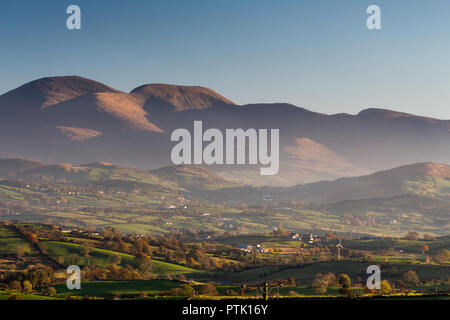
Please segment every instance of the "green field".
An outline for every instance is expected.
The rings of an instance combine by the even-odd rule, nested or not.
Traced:
[[[138,281],[92,281],[82,282],[81,286],[81,290],[69,290],[65,284],[54,286],[58,294],[69,296],[80,296],[101,297],[110,297],[116,295],[138,295],[141,293],[145,293],[149,295],[158,295],[166,293],[173,288],[180,287],[183,283],[183,282],[172,280],[142,280]]]
[[[18,234],[11,229],[5,226],[0,226],[0,242],[1,254],[15,254],[20,247],[24,252],[29,253],[36,253],[36,250],[32,247],[28,241],[23,238],[20,234]]]
[[[369,262],[351,261],[326,261],[308,264],[294,265],[267,266],[249,269],[237,273],[229,274],[223,274],[221,278],[223,283],[240,283],[259,284],[265,281],[287,279],[292,277],[301,285],[310,285],[318,272],[323,274],[331,272],[337,275],[343,273],[347,274],[353,279],[360,277],[365,280],[368,277],[366,271],[368,266],[374,263]],[[393,264],[385,269],[381,268],[382,276],[383,279],[396,280],[401,278],[401,274],[410,270],[415,270],[421,280],[442,279],[447,279],[449,274],[448,266],[444,266],[406,263],[400,264]]]
[[[421,245],[426,245],[430,248],[427,254],[434,253],[440,250],[444,249],[448,249],[449,245],[449,240],[436,240],[432,241],[416,240],[409,240],[397,239],[393,240],[389,239],[375,240],[356,240],[347,239],[345,242],[345,247],[349,249],[365,250],[382,249],[386,249],[393,248],[398,250],[402,250],[407,253],[422,253]]]
[[[70,258],[70,256],[76,255],[80,258],[74,260],[73,263],[82,266],[86,265],[90,263],[103,267],[105,267],[111,264],[111,257],[118,254],[121,258],[121,265],[124,266],[128,264],[134,266],[134,256],[128,254],[118,253],[113,251],[95,248],[94,248],[87,258],[81,256],[82,249],[80,245],[71,243],[54,241],[46,241],[48,255],[55,259],[60,256]],[[194,273],[199,272],[199,271],[186,267],[174,264],[156,260],[152,260],[152,272],[158,275],[170,275]]]
[[[0,301],[3,300],[8,300],[13,297],[16,297],[22,300],[58,300],[62,298],[57,298],[46,296],[35,294],[28,294],[11,291],[1,291],[0,289]]]

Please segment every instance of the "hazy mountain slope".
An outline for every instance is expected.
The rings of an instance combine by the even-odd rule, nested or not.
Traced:
[[[27,170],[22,170],[15,174],[10,174],[7,176],[26,181],[33,182],[60,183],[85,184],[94,182],[111,181],[116,180],[152,184],[164,184],[164,181],[155,175],[142,170],[124,167],[102,162],[93,163],[77,166],[70,164],[66,164],[44,165],[33,167]]]
[[[16,176],[21,174],[29,170],[39,168],[43,166],[43,164],[35,161],[22,159],[0,159],[0,178],[8,178]]]
[[[351,178],[343,178],[330,182],[321,182],[305,185],[298,186],[289,189],[288,194],[284,194],[283,197],[294,197],[305,201],[329,203],[347,200],[352,200],[378,198],[389,198],[402,195],[415,195],[427,197],[431,197],[450,198],[450,166],[445,164],[425,163],[419,163],[400,167],[389,170],[377,172],[373,174],[369,175]]]
[[[113,131],[125,127],[137,130],[160,132],[162,131],[146,118],[147,114],[142,108],[140,100],[124,93],[116,93],[103,92],[88,94],[54,105],[43,110],[43,116],[50,121],[55,124],[67,126],[79,126],[101,131],[101,132],[110,130]]]
[[[0,160],[0,179],[15,179],[27,182],[58,184],[65,184],[86,185],[91,184],[120,187],[128,189],[134,185],[146,185],[162,187],[173,192],[199,190],[214,190],[227,187],[234,187],[236,186],[220,178],[204,168],[197,166],[175,166],[163,168],[149,172],[142,170],[120,166],[103,162],[97,162],[78,166],[70,164],[66,164],[44,165],[38,162],[26,160],[12,159]]]
[[[172,166],[150,171],[153,174],[164,180],[175,182],[187,190],[194,188],[195,189],[217,189],[237,186],[217,176],[210,171],[202,167],[194,165],[183,165],[181,166]]]

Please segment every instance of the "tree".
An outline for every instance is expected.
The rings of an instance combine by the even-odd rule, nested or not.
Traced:
[[[24,251],[22,247],[18,246],[16,248],[16,256],[18,260],[22,260],[22,259],[24,256]]]
[[[14,280],[9,283],[9,288],[14,291],[22,291],[22,287],[19,281]]]
[[[65,264],[68,265],[78,265],[80,260],[80,258],[77,254],[73,253],[65,257]]]
[[[333,273],[323,274],[319,273],[315,275],[317,276],[316,277],[311,286],[311,287],[315,289],[317,293],[322,294],[326,293],[327,291],[327,287],[332,286],[336,284],[336,278],[334,274]]]
[[[317,293],[321,294],[325,294],[327,291],[327,285],[326,281],[318,279],[316,279],[312,284],[312,288],[314,288]]]
[[[54,287],[51,287],[47,288],[47,295],[51,296],[55,296],[56,294],[56,289]]]
[[[418,232],[410,231],[406,234],[405,239],[408,240],[417,240],[419,236]]]
[[[150,257],[147,255],[141,252],[135,256],[135,260],[136,264],[140,267],[145,265],[146,263],[150,262]]]
[[[290,277],[287,281],[287,285],[290,286],[296,286],[296,282],[294,278],[292,277]]]
[[[382,295],[389,295],[391,293],[392,289],[388,281],[386,280],[382,280],[380,284],[380,290],[379,290]]]
[[[423,256],[425,253],[425,252],[429,251],[429,246],[425,244],[422,244],[420,247],[420,248]]]
[[[23,283],[23,292],[26,293],[31,293],[32,291],[32,285],[30,281],[26,280]]]
[[[350,277],[346,274],[340,274],[338,277],[338,278],[337,282],[342,286],[347,285],[349,288],[351,285],[351,281]]]
[[[173,288],[171,289],[169,294],[172,296],[193,296],[194,292],[194,288],[188,285],[184,285],[178,288]]]
[[[199,287],[201,288],[198,289],[198,293],[202,295],[213,296],[219,295],[218,294],[218,292],[215,286],[211,284],[205,284]]]
[[[443,249],[436,254],[435,258],[436,262],[441,263],[448,263],[450,260],[450,250],[444,249]]]
[[[414,270],[410,270],[406,272],[402,275],[402,278],[405,282],[411,286],[413,286],[419,282],[419,278]]]
[[[427,241],[434,241],[435,239],[434,237],[428,234],[424,234],[423,237],[424,240]]]
[[[110,260],[113,265],[120,265],[121,261],[121,256],[117,254],[114,254],[110,256]]]
[[[80,247],[81,255],[87,258],[90,254],[92,250],[93,249],[87,246],[83,245],[81,246]]]
[[[64,256],[58,256],[56,259],[57,263],[61,265],[64,265],[65,261]]]
[[[45,254],[47,254],[47,244],[44,242],[39,242],[39,247],[41,251]]]
[[[288,234],[286,230],[280,225],[280,226],[273,231],[273,235],[277,237],[286,237]]]

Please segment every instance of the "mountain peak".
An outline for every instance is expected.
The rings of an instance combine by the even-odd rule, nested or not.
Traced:
[[[47,77],[35,80],[25,84],[15,89],[8,92],[0,97],[0,102],[10,104],[14,103],[25,107],[44,108],[48,106],[63,102],[70,99],[89,93],[104,92],[118,92],[118,91],[101,83],[78,76],[60,76],[58,77]]]
[[[407,118],[423,120],[430,123],[434,123],[442,121],[446,121],[444,120],[439,120],[435,118],[421,116],[392,110],[379,108],[369,108],[363,110],[357,114],[357,116],[377,118],[391,119],[398,118]]]
[[[367,108],[369,109],[365,109],[358,113],[358,116],[372,116],[386,118],[411,117],[415,117],[414,115],[406,113],[394,111],[393,110],[378,108]]]
[[[209,88],[198,86],[186,86],[166,84],[148,84],[139,87],[131,91],[131,94],[146,101],[146,105],[150,111],[157,108],[162,110],[180,111],[198,109],[204,109],[217,106],[234,105],[236,104]]]
[[[438,163],[426,162],[424,163],[420,163],[412,165],[410,165],[410,167],[414,167],[417,172],[421,173],[426,176],[429,176],[446,180],[450,180],[450,165]]]

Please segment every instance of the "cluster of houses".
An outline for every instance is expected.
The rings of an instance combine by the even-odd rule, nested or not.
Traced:
[[[304,235],[297,233],[292,233],[288,235],[288,238],[291,240],[296,240],[305,242],[312,245],[317,243],[321,241],[320,237],[316,234],[311,234],[313,233],[307,234],[302,234]]]
[[[289,240],[293,240],[302,241],[309,244],[309,245],[313,245],[320,246],[321,238],[316,234],[306,234],[292,233],[288,235],[287,239]],[[237,247],[239,249],[246,252],[255,252],[262,253],[271,252],[274,250],[272,249],[264,248],[262,245],[258,244],[238,244]]]
[[[62,234],[80,235],[88,234],[87,233],[87,231],[76,228],[71,228],[61,227],[60,230]],[[101,233],[97,230],[90,234],[93,236],[99,236],[100,234]]]
[[[259,244],[247,245],[249,244],[238,244],[237,247],[239,249],[246,252],[255,252],[262,253],[269,252],[269,250],[263,247]]]

